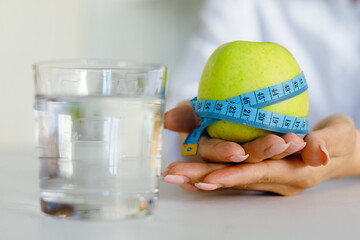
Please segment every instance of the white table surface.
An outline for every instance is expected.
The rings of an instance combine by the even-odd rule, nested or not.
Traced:
[[[212,193],[198,192],[189,193],[174,185],[162,183],[159,206],[155,214],[149,217],[117,221],[86,221],[58,219],[44,215],[40,212],[38,199],[37,162],[34,151],[20,149],[0,149],[0,240],[16,240],[21,239],[34,240],[49,239],[53,240],[76,239],[99,239],[103,240],[138,239],[238,239],[360,239],[360,178],[350,178],[327,181],[294,197],[283,197],[271,195],[230,191],[224,191]]]

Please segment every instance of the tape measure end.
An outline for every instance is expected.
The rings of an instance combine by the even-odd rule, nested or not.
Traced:
[[[197,151],[198,145],[197,143],[192,143],[194,144],[184,144],[182,148],[182,156],[191,156],[196,155]]]

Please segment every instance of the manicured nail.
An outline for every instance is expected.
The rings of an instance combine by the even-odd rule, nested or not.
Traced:
[[[165,176],[169,174],[170,170],[168,167],[164,172],[161,173],[161,175],[165,177]]]
[[[282,153],[288,148],[290,144],[288,143],[289,144],[280,143],[276,143],[274,144],[267,149],[265,150],[265,154],[270,156],[271,155],[276,155]]]
[[[165,112],[164,117],[164,129],[167,129],[166,123],[167,121],[166,120],[168,112]]]
[[[203,190],[209,191],[217,189],[222,187],[223,186],[219,184],[215,184],[201,183],[195,183],[195,186],[200,189]]]
[[[164,177],[163,180],[164,181],[168,183],[175,184],[182,184],[190,181],[190,179],[189,178],[185,176],[173,175],[168,175]]]
[[[293,143],[295,142],[290,141],[289,144],[290,144],[288,148],[284,151],[287,153],[294,153],[300,151],[306,146],[306,142],[299,144]]]
[[[235,163],[241,162],[247,159],[249,155],[249,154],[245,155],[234,155],[229,158],[228,159],[233,162],[237,162]]]
[[[187,191],[194,192],[194,191],[198,191],[199,189],[193,185],[188,183],[185,183],[181,185],[181,188]]]
[[[327,164],[330,159],[329,153],[325,147],[321,144],[320,145],[320,149],[325,156],[325,158],[322,162],[322,165],[325,165],[323,166],[327,165]]]

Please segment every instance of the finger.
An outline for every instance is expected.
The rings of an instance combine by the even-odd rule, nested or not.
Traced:
[[[283,184],[251,184],[247,185],[240,185],[236,186],[236,189],[243,190],[259,191],[270,192],[278,194],[284,196],[293,196],[298,194],[305,189],[294,187],[295,186],[290,186]],[[197,191],[199,190],[198,188]]]
[[[199,156],[205,160],[209,161],[218,162],[237,162],[235,163],[241,162],[247,159],[249,155],[247,155],[242,147],[238,144],[234,142],[227,141],[215,138],[201,137],[199,143],[199,147],[198,152]]]
[[[176,162],[172,162],[172,163],[168,165],[166,172],[168,173],[171,169],[178,165],[180,165],[186,162],[182,161],[174,161]]]
[[[164,128],[174,131],[179,132],[190,132],[200,125],[200,121],[191,107],[189,102],[185,103],[182,103],[178,106],[165,113],[164,118]]]
[[[243,144],[242,146],[245,151],[249,156],[246,160],[246,162],[259,162],[272,157],[282,153],[291,145],[286,143],[284,139],[279,136],[272,134],[256,139],[253,141]]]
[[[303,144],[306,144],[303,138],[297,135],[298,134],[290,133],[286,133],[288,134],[284,134],[282,137],[286,143],[290,143],[290,144],[289,148],[285,150],[285,153],[289,153],[291,154],[300,151],[303,147],[301,146],[306,146]]]
[[[229,166],[230,165],[224,164],[206,163],[184,162],[175,162],[177,163],[170,164],[166,176],[162,179],[166,182],[176,184],[192,183],[201,181],[207,175],[216,170]]]
[[[300,157],[295,157],[290,160],[273,160],[265,161],[254,164],[251,163],[241,164],[217,170],[211,173],[204,178],[203,181],[195,184],[196,187],[203,190],[213,190],[222,187],[227,188],[231,187],[244,186],[252,184],[284,184],[297,186],[299,179],[305,168],[311,168],[304,163]]]
[[[289,147],[284,151],[284,153],[279,154],[272,157],[270,158],[273,159],[281,159],[285,158],[285,157],[298,152],[302,150],[305,147],[306,143],[303,138],[293,133],[288,133],[282,136],[283,140],[284,138],[285,143],[289,143]]]
[[[191,192],[198,191],[199,189],[192,184],[188,183],[185,183],[180,186],[180,187],[185,190]]]
[[[348,154],[350,154],[356,142],[356,130],[353,121],[348,117],[344,115],[334,115],[322,121],[316,126],[314,131],[310,132],[304,139],[307,143],[305,147],[302,152],[302,157],[305,163],[311,166],[317,166],[326,165],[330,159],[330,157],[342,156]]]

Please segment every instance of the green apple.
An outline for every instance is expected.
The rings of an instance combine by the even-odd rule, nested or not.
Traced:
[[[295,77],[301,73],[301,69],[290,52],[279,44],[268,42],[259,42],[236,41],[224,44],[217,48],[208,60],[204,68],[199,85],[198,96],[198,100],[216,100],[220,101],[287,81]],[[265,130],[239,124],[222,120],[208,126],[206,130],[211,137],[242,143],[273,133]],[[262,108],[264,110],[270,111],[295,117],[306,117],[308,114],[308,93],[305,91],[297,96],[273,105]]]

